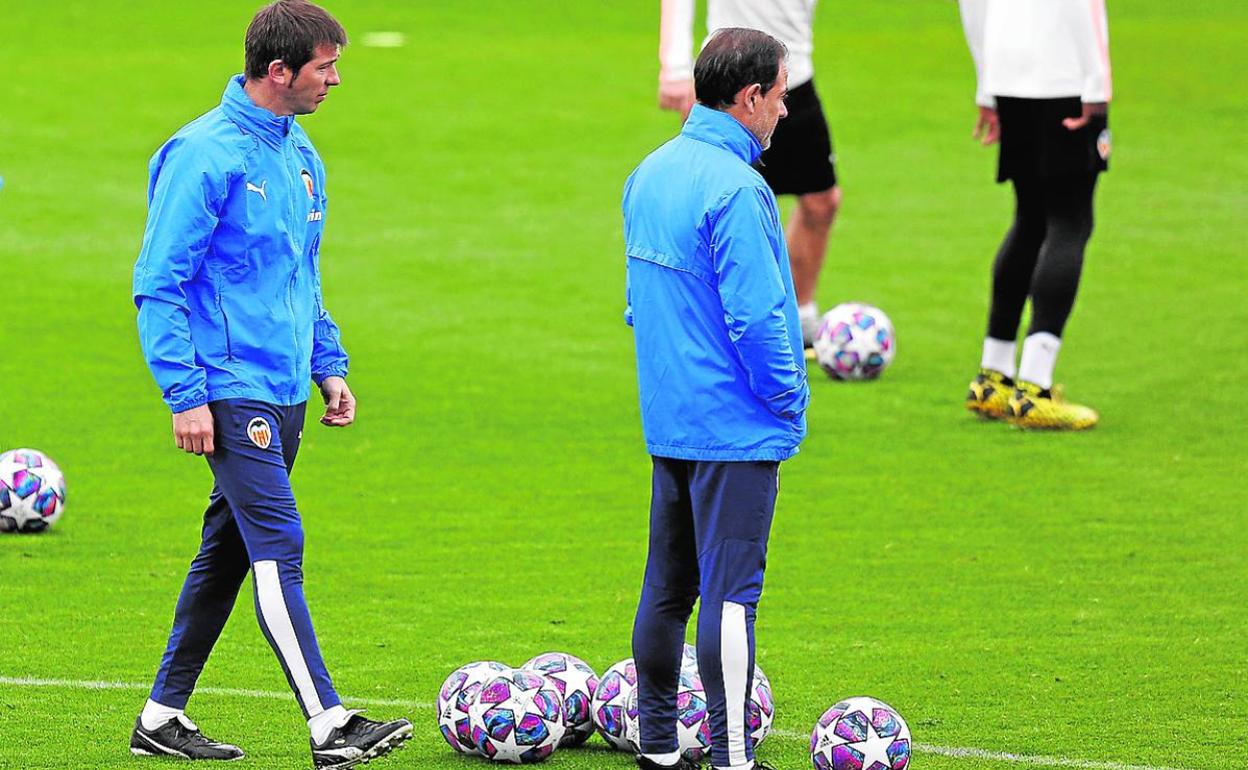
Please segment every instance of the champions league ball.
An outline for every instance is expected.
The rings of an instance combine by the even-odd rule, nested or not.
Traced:
[[[831,309],[824,315],[812,345],[819,366],[835,380],[868,380],[877,378],[892,361],[896,351],[896,337],[890,320],[882,310],[873,306],[859,303],[843,303]]]
[[[678,750],[689,760],[699,762],[709,754],[711,747],[707,697],[696,668],[683,665],[679,676],[677,687],[677,732]],[[638,701],[638,694],[635,688],[628,697],[625,710],[625,731],[631,750],[640,753],[640,733]]]
[[[637,680],[635,665],[631,657],[613,665],[606,670],[600,679],[591,702],[591,711],[594,724],[600,734],[616,750],[631,751],[632,748],[625,734],[625,713],[626,701],[635,688]]]
[[[771,684],[768,678],[756,663],[754,675],[749,693],[750,699],[747,705],[746,718],[747,742],[756,747],[761,744],[771,731],[775,715],[775,704]]]
[[[483,684],[475,700],[468,707],[471,738],[478,752],[493,761],[521,764],[542,761],[554,752],[565,733],[564,716],[560,695],[550,680],[535,672],[519,670],[499,675]]]
[[[507,665],[493,661],[482,661],[467,664],[457,669],[446,678],[439,692],[437,700],[437,713],[439,730],[447,743],[458,752],[476,755],[478,751],[471,737],[468,712],[468,707],[476,698],[485,682],[511,670]]]
[[[16,449],[0,454],[0,532],[34,533],[43,531],[57,522],[63,513],[66,496],[66,485],[63,475],[56,464],[40,451],[29,449]]]
[[[854,697],[835,704],[820,717],[812,733],[810,747],[811,759],[815,770],[905,770],[909,765],[911,742],[910,732],[904,720],[893,708],[878,700],[868,697]]]
[[[559,744],[560,748],[580,746],[593,734],[595,726],[592,716],[591,702],[599,682],[595,671],[582,660],[572,655],[559,652],[550,652],[535,657],[524,664],[523,669],[535,671],[544,675],[554,684],[560,695],[564,712],[566,732]]]
[[[709,702],[697,668],[696,648],[686,643],[682,656],[682,669],[678,680],[677,703],[677,736],[679,749],[685,757],[693,761],[702,761],[711,752],[711,741],[709,717]],[[757,747],[771,731],[775,713],[775,708],[770,681],[756,664],[746,709],[746,740],[750,746]],[[635,690],[627,700],[624,714],[627,737],[633,750],[640,751],[638,696]]]

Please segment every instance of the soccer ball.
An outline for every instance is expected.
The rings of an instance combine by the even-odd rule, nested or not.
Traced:
[[[545,675],[555,686],[561,695],[565,716],[566,731],[559,747],[574,747],[582,744],[593,734],[595,725],[591,715],[591,702],[598,685],[598,677],[592,668],[576,656],[559,652],[550,652],[535,657],[524,664],[523,669],[536,671]]]
[[[820,367],[832,378],[838,380],[867,380],[877,378],[892,361],[896,351],[896,338],[891,321],[883,311],[873,306],[859,303],[842,303],[825,313],[813,342],[813,348]]]
[[[689,760],[699,762],[710,753],[711,741],[707,697],[695,664],[694,666],[683,665],[677,683],[677,732],[678,750]],[[638,693],[635,687],[628,697],[625,709],[625,731],[631,750],[640,753],[640,737]]]
[[[635,689],[637,680],[635,665],[631,657],[613,665],[606,670],[600,679],[591,702],[591,708],[594,725],[607,743],[617,750],[631,751],[632,748],[625,734],[625,706],[630,693]]]
[[[0,532],[17,532],[28,533],[41,532],[54,524],[63,514],[66,496],[66,486],[63,474],[51,459],[39,451],[30,449],[16,449],[0,454]]]
[[[911,738],[909,729],[904,720],[896,710],[877,699],[860,696],[841,701],[830,708],[820,717],[812,733],[810,747],[811,758],[815,770],[903,770],[908,767],[911,751]]]
[[[762,743],[771,731],[775,715],[775,706],[771,682],[756,663],[754,675],[749,693],[750,697],[746,710],[747,741],[755,747]]]
[[[471,738],[478,752],[491,760],[518,764],[540,762],[553,753],[565,733],[564,716],[560,695],[550,680],[535,672],[519,670],[498,675],[484,683],[475,700],[468,707]]]
[[[689,759],[699,761],[710,753],[711,741],[708,711],[709,702],[697,668],[696,648],[686,643],[682,656],[682,668],[678,683],[677,704],[678,720],[677,729],[679,750]],[[760,667],[756,665],[746,709],[747,743],[756,748],[771,731],[775,713],[774,701],[770,681]],[[627,735],[633,750],[640,751],[637,696],[635,691],[627,700],[624,714]]]
[[[440,732],[448,744],[459,753],[478,754],[477,749],[472,740],[467,707],[475,700],[485,682],[511,670],[507,665],[493,661],[481,661],[464,665],[452,672],[443,683],[437,699],[437,713]]]

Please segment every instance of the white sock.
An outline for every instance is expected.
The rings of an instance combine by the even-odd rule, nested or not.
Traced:
[[[991,337],[984,337],[983,351],[981,359],[981,368],[994,370],[1012,379],[1016,377],[1016,342],[996,339]]]
[[[821,317],[816,302],[812,301],[798,306],[799,320],[803,335],[803,339],[805,343],[812,341],[818,330]]]
[[[140,719],[143,729],[151,731],[156,729],[170,720],[184,715],[184,710],[173,708],[160,704],[149,698],[141,712]]]
[[[313,742],[318,745],[323,744],[334,729],[342,726],[347,722],[351,715],[342,705],[336,705],[319,713],[308,719],[308,724]]]
[[[1019,370],[1019,379],[1036,385],[1043,389],[1051,389],[1053,382],[1053,374],[1057,358],[1061,345],[1061,339],[1046,331],[1029,335],[1024,340]]]
[[[756,764],[752,761],[751,761],[746,764],[742,765],[720,767],[715,765],[712,770],[752,770]]]
[[[675,766],[679,761],[682,753],[678,750],[668,753],[662,754],[642,753],[645,758],[657,764],[667,766]]]

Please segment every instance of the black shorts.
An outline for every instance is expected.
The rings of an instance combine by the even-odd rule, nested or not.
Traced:
[[[1062,119],[1081,116],[1082,104],[1078,97],[1035,99],[1011,97],[996,97],[1001,132],[997,182],[1021,178],[1047,178],[1081,176],[1107,171],[1110,151],[1110,137],[1106,116],[1095,116],[1081,129],[1072,132],[1062,125]]]
[[[789,115],[780,121],[773,135],[771,145],[761,156],[756,166],[776,195],[793,194],[798,195],[827,190],[837,184],[835,162],[830,133],[813,79],[789,91],[786,103]]]

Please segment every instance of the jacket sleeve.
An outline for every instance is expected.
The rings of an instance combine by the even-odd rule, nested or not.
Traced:
[[[745,187],[727,197],[711,217],[711,248],[713,264],[729,337],[746,372],[751,390],[777,415],[794,420],[803,413],[809,400],[805,363],[801,353],[792,348],[785,308],[793,301],[778,263],[785,255],[776,253],[767,234],[769,230],[779,231],[779,215],[765,190]]]
[[[976,74],[976,103],[982,107],[995,108],[995,98],[985,90],[984,63],[984,47],[985,21],[987,13],[987,0],[959,0],[959,4],[964,33],[974,62]]]
[[[214,173],[197,160],[194,149],[175,142],[168,144],[152,161],[149,188],[149,211],[141,249],[133,273],[133,299],[137,306],[139,340],[145,358],[167,405],[176,413],[207,404],[206,374],[198,364],[190,333],[189,310],[185,286],[200,269],[217,223],[228,185],[226,177]]]
[[[1112,83],[1108,44],[1108,30],[1105,0],[1091,0],[1079,4],[1072,21],[1083,74],[1083,86],[1080,100],[1085,103],[1108,103],[1112,98]]]
[[[693,31],[695,0],[662,0],[661,5],[660,45],[659,53],[660,65],[659,82],[675,82],[693,79]]]
[[[318,263],[316,268],[315,283],[317,315],[313,330],[313,349],[311,367],[314,382],[319,387],[323,380],[331,376],[347,377],[349,360],[341,341],[340,330],[324,306]]]

